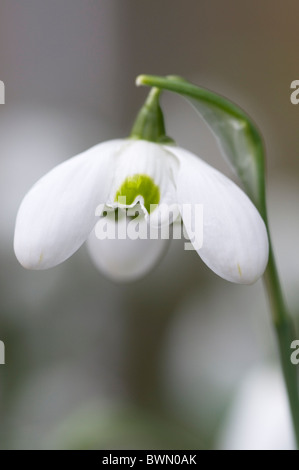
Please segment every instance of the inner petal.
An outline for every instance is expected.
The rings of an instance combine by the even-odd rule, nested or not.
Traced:
[[[129,206],[133,204],[140,195],[143,199],[143,204],[145,208],[149,214],[156,208],[160,201],[160,189],[155,183],[152,178],[147,175],[143,174],[135,174],[132,176],[128,176],[120,187],[117,191],[115,197],[115,202],[119,202]]]
[[[122,207],[133,207],[139,202],[146,218],[151,217],[153,213],[156,219],[160,211],[160,207],[172,205],[176,202],[176,195],[173,176],[173,161],[175,157],[161,145],[154,143],[141,140],[134,141],[128,140],[127,145],[123,146],[120,152],[116,155],[115,162],[115,171],[110,193],[106,205],[111,208]]]

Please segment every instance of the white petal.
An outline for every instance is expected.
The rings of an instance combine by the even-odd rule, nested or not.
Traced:
[[[97,206],[106,202],[111,183],[114,166],[113,156],[123,144],[124,140],[115,140],[100,144],[77,156],[70,159],[56,167],[36,183],[22,201],[17,217],[15,232],[14,247],[17,258],[23,266],[29,269],[46,269],[61,263],[73,254],[87,238],[97,220],[95,212]]]
[[[265,225],[258,211],[244,192],[234,183],[222,174],[189,152],[179,148],[173,147],[169,148],[180,160],[180,165],[177,175],[177,195],[179,204],[191,204],[194,213],[196,204],[203,204],[203,243],[201,248],[197,249],[198,253],[205,263],[218,275],[229,281],[244,284],[250,284],[256,281],[263,273],[266,267],[268,259],[268,238]],[[191,240],[194,234],[194,242],[200,246],[200,234],[195,233],[195,221],[190,217],[185,220],[183,215],[183,220],[187,233]]]
[[[119,212],[119,217],[117,222],[115,222],[114,211],[105,218],[101,218],[89,237],[87,243],[88,250],[91,258],[96,267],[107,277],[118,282],[130,282],[143,277],[152,270],[165,253],[169,244],[169,240],[165,240],[160,238],[151,240],[149,236],[143,239],[136,235],[147,233],[148,235],[149,227],[144,216],[133,219],[127,217]],[[108,236],[103,236],[101,240],[98,238],[104,230],[107,232]],[[122,232],[122,239],[118,236]],[[129,238],[130,234],[134,239]]]
[[[159,206],[151,214],[152,224],[159,225],[164,222],[165,216],[165,206],[174,206],[176,202],[175,190],[172,169],[177,163],[177,159],[161,145],[143,140],[128,140],[126,145],[116,157],[116,168],[112,186],[108,203],[111,207],[133,207],[138,201],[142,206],[146,215],[149,214],[145,208],[149,201],[146,201],[138,194],[134,201],[116,202],[116,196],[118,191],[122,186],[126,179],[135,175],[145,175],[149,177],[158,188],[160,195],[159,204],[161,207],[161,212]]]

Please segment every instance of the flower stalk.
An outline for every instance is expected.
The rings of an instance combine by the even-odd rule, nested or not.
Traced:
[[[299,415],[298,384],[296,367],[291,363],[290,356],[290,345],[296,336],[294,323],[288,312],[282,291],[269,233],[270,248],[268,265],[264,277],[264,282],[269,301],[272,314],[272,319],[277,338],[281,364],[289,400],[297,447],[299,450]]]
[[[166,136],[163,112],[162,111],[159,102],[161,91],[159,88],[154,87],[150,91],[148,96],[144,104],[140,110],[137,116],[131,131],[130,138],[158,143],[173,143],[172,139]]]

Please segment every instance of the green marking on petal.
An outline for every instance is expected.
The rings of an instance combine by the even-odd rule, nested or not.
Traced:
[[[133,204],[137,196],[142,196],[144,201],[144,205],[148,213],[152,212],[151,211],[151,205],[158,205],[160,200],[160,192],[159,188],[149,176],[141,174],[136,174],[126,178],[126,179],[119,189],[117,190],[115,198],[115,203],[121,198],[126,198],[124,202],[128,205]]]

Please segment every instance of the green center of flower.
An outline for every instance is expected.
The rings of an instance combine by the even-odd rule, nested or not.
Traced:
[[[116,203],[118,201],[127,205],[133,204],[137,196],[142,196],[144,202],[144,206],[149,214],[156,207],[151,207],[151,205],[158,205],[160,200],[160,192],[159,188],[149,176],[141,174],[136,174],[127,178],[116,192],[115,201]]]

